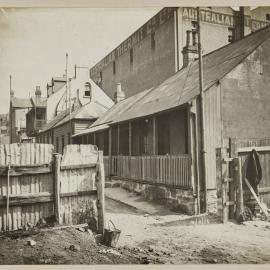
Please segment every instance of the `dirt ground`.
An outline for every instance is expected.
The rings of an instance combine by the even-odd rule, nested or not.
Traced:
[[[193,225],[187,226],[181,225],[179,221],[184,216],[179,214],[170,215],[164,214],[152,215],[107,198],[106,202],[107,220],[111,219],[122,232],[118,243],[117,248],[109,248],[97,243],[98,237],[88,232],[72,228],[42,232],[31,236],[14,239],[7,237],[0,239],[0,264],[200,264],[214,264],[243,263],[247,264],[270,263],[270,223],[259,221],[248,222],[243,225],[229,223],[225,225],[221,224]],[[33,247],[28,244],[27,240],[33,240],[37,243]]]

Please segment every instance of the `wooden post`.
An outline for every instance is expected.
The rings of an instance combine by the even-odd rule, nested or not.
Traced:
[[[96,133],[94,131],[93,135],[94,145],[96,145]]]
[[[242,158],[238,157],[233,160],[234,175],[233,176],[235,181],[236,191],[236,208],[235,217],[237,221],[239,221],[242,214],[243,214],[244,210],[243,192],[242,179],[242,164],[241,159]]]
[[[132,147],[132,124],[133,123],[129,122],[129,148],[128,167],[129,165],[128,169],[128,173],[127,178],[131,178],[131,163]]]
[[[132,124],[133,123],[129,122],[129,156],[133,155],[132,154]]]
[[[197,214],[200,214],[201,212],[201,174],[200,167],[201,169],[200,162],[201,158],[199,146],[199,115],[197,107],[198,105],[197,99],[195,99],[194,103],[195,103],[194,107],[195,107],[196,114],[194,114],[195,130],[195,146],[196,164],[196,180],[197,189],[196,187],[197,193],[197,205],[198,209]]]
[[[231,202],[235,202],[236,200],[236,185],[235,181],[232,181],[228,183],[229,197],[229,201]],[[236,157],[237,153],[236,142],[236,140],[232,138],[229,138],[229,157],[232,158]],[[229,206],[229,218],[231,219],[235,218],[235,214],[236,209],[235,204]],[[234,180],[235,178],[233,177],[235,173],[234,170],[234,162],[230,162],[229,165],[229,177],[233,179]]]
[[[60,173],[61,159],[61,155],[57,153],[53,155],[53,166],[54,184],[54,213],[56,221],[57,224],[61,224],[61,211],[60,192],[61,178]]]
[[[156,126],[157,128],[156,120],[156,116],[153,116],[152,120],[153,118],[153,155],[157,155],[157,133]]]
[[[110,126],[108,134],[109,136],[109,146],[108,150],[109,154],[109,178],[111,177],[112,173],[112,129]]]
[[[223,222],[223,208],[222,189],[222,181],[223,183],[222,174],[222,150],[221,148],[217,148],[216,151],[216,179],[217,197],[217,209],[218,215],[222,220]]]
[[[120,152],[120,126],[118,123],[117,128],[117,156],[119,156]]]
[[[105,176],[103,158],[103,152],[101,151],[98,152],[97,172],[96,177],[97,197],[98,220],[98,232],[103,235],[104,231],[105,217],[105,197],[104,193],[105,185]]]
[[[227,156],[227,150],[226,148],[222,148],[221,151],[221,160],[222,158],[221,166],[222,184],[222,198],[223,216],[223,223],[227,223],[228,219],[228,210],[227,201],[228,183],[225,181],[224,181],[227,177],[228,179],[228,163],[224,160]]]
[[[194,152],[194,138],[193,133],[194,135],[194,129],[192,121],[192,115],[190,106],[188,106],[187,109],[187,126],[188,134],[187,138],[188,148],[188,152],[191,157],[190,170],[190,175],[191,179],[190,179],[192,187],[194,199],[196,200],[196,194],[195,175],[196,158],[196,154]],[[195,214],[198,214],[198,210],[197,203],[196,204]]]

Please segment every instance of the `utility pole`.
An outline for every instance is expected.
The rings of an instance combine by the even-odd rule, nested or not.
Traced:
[[[66,111],[67,111],[68,94],[68,53],[66,53],[66,65],[65,74],[66,80],[65,91],[65,95]]]
[[[197,7],[197,24],[198,40],[198,44],[199,64],[199,78],[200,98],[200,115],[201,135],[201,146],[202,166],[202,175],[204,186],[204,212],[207,212],[207,189],[206,168],[206,157],[205,138],[205,110],[204,105],[205,107],[204,100],[204,94],[203,87],[204,89],[203,82],[203,71],[202,50],[201,42],[200,23],[201,21],[200,16],[200,9],[201,8]]]
[[[9,117],[10,133],[10,144],[12,144],[12,114],[13,116],[12,111],[11,101],[12,95],[12,77],[10,74],[9,78],[10,82],[10,90],[9,88],[10,92],[10,106]]]

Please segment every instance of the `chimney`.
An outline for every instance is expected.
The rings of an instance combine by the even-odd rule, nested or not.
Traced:
[[[198,38],[196,30],[187,30],[186,33],[186,46],[184,47],[182,51],[183,57],[183,68],[187,66],[188,66],[189,63],[195,60],[198,56]]]
[[[234,39],[233,41],[240,39],[242,39],[244,36],[245,18],[244,19],[245,14],[245,10],[244,7],[240,7],[239,10],[240,11],[234,11],[235,18],[234,23],[235,21],[234,29],[235,33],[234,34]]]
[[[36,86],[35,94],[36,98],[40,98],[41,97],[41,93],[40,86]]]
[[[114,96],[114,100],[116,104],[117,103],[125,99],[125,95],[124,91],[122,91],[121,83],[117,83],[117,87],[116,92]]]

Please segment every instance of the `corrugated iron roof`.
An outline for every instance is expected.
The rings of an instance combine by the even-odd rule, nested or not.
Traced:
[[[68,112],[63,111],[65,112],[61,112],[56,116],[42,128],[41,132],[40,130],[41,133],[49,130],[52,128],[60,121],[64,118],[66,117],[67,113]]]
[[[33,107],[31,102],[30,99],[22,98],[17,98],[15,97],[11,99],[11,103],[13,108],[29,108]]]
[[[105,130],[109,128],[109,125],[105,124],[102,124],[97,126],[91,127],[90,127],[78,133],[73,135],[72,137],[81,136],[86,134],[95,132]]]
[[[106,107],[95,101],[91,101],[91,102],[72,112],[70,116],[69,113],[67,116],[55,125],[55,127],[67,122],[72,119],[96,119],[98,118],[105,113],[108,109]]]
[[[187,67],[179,71],[154,89],[146,90],[126,99],[115,105],[96,121],[91,127],[103,124],[111,124],[125,121],[153,114],[182,105],[199,95],[199,75],[198,60],[193,62]],[[209,88],[221,79],[240,63],[260,45],[270,37],[270,27],[268,26],[237,41],[220,48],[204,56],[203,57],[204,81],[204,91]]]
[[[108,109],[108,108],[96,101],[92,101],[87,104],[75,110],[69,115],[69,110],[61,112],[55,118],[45,125],[41,131],[42,132],[48,131],[50,129],[61,125],[73,119],[84,119],[88,120],[92,119],[94,120],[96,119],[105,113]]]

